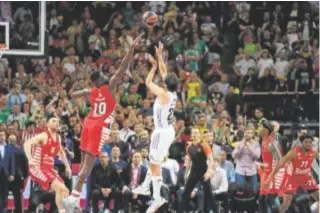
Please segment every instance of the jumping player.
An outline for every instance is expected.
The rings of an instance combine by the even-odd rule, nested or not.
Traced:
[[[50,117],[47,122],[48,129],[44,132],[37,135],[24,143],[24,149],[27,157],[29,161],[29,172],[32,180],[36,182],[45,190],[50,190],[55,191],[56,196],[55,200],[59,213],[64,213],[66,212],[62,204],[62,199],[70,194],[67,188],[64,184],[62,179],[54,169],[54,160],[57,156],[61,159],[64,164],[66,168],[66,174],[68,178],[71,178],[71,170],[67,159],[64,151],[61,145],[60,137],[58,133],[59,129],[59,119],[56,117]]]
[[[266,120],[261,123],[261,128],[260,135],[262,139],[262,158],[263,162],[261,168],[261,183],[259,201],[259,213],[268,213],[271,208],[275,205],[275,201],[277,197],[277,195],[280,190],[283,181],[284,173],[284,168],[279,172],[276,177],[272,179],[272,186],[267,189],[263,187],[263,184],[270,174],[271,174],[272,170],[282,157],[280,146],[278,142],[272,135],[274,127],[271,122]]]
[[[179,80],[175,74],[167,74],[167,69],[162,56],[163,50],[163,44],[159,42],[159,48],[156,47],[156,52],[159,64],[160,73],[165,86],[163,88],[154,83],[153,80],[157,66],[155,59],[150,56],[149,60],[152,65],[152,68],[146,79],[146,85],[152,93],[157,96],[153,108],[153,116],[155,128],[152,134],[151,138],[149,159],[150,161],[149,168],[145,179],[142,185],[133,190],[133,194],[150,195],[150,184],[152,181],[153,191],[153,200],[146,213],[153,213],[163,205],[167,201],[160,196],[160,190],[162,183],[161,167],[160,165],[168,153],[168,151],[175,137],[175,131],[173,126],[174,110],[177,99],[176,91],[179,84]]]
[[[319,202],[319,190],[316,182],[312,176],[311,171],[312,163],[316,156],[318,156],[318,152],[313,150],[312,151],[312,147],[313,137],[309,135],[304,135],[299,138],[301,145],[290,151],[283,157],[279,164],[275,167],[270,175],[265,182],[265,188],[269,187],[270,183],[281,167],[287,163],[292,163],[288,164],[293,168],[288,168],[289,174],[285,181],[284,188],[284,192],[283,203],[278,207],[273,207],[273,213],[282,213],[286,211],[291,204],[293,197],[298,187],[301,187],[309,192],[312,198]]]
[[[72,93],[72,98],[89,97],[90,105],[91,108],[89,113],[84,122],[81,135],[81,141],[80,148],[82,151],[82,156],[80,169],[75,186],[70,196],[63,200],[63,204],[67,212],[68,213],[73,213],[75,208],[80,208],[80,193],[83,185],[86,179],[89,175],[95,163],[96,156],[100,153],[102,146],[109,138],[110,129],[113,118],[112,114],[116,106],[116,102],[113,96],[112,91],[122,78],[132,60],[135,47],[138,45],[143,34],[140,34],[134,41],[128,52],[123,59],[117,71],[111,78],[108,85],[105,79],[101,76],[99,72],[96,72],[91,75],[91,80],[94,87],[91,89],[86,89]]]

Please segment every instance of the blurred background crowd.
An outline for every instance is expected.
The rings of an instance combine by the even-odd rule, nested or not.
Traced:
[[[161,40],[165,45],[165,59],[169,70],[178,74],[182,82],[178,92],[179,98],[175,111],[176,140],[170,149],[170,154],[163,164],[164,183],[162,194],[169,200],[168,209],[174,210],[181,199],[182,192],[191,162],[185,156],[185,147],[190,137],[191,127],[197,127],[212,147],[217,173],[211,180],[216,198],[220,201],[222,212],[246,210],[251,213],[257,211],[256,200],[259,176],[255,164],[260,158],[259,130],[261,122],[266,119],[273,120],[274,134],[285,152],[299,144],[298,137],[307,132],[314,135],[317,147],[319,104],[319,2],[153,2],[47,2],[46,56],[38,58],[10,57],[0,59],[0,147],[10,143],[14,148],[8,150],[8,161],[0,159],[0,189],[2,206],[4,210],[8,191],[12,192],[15,197],[16,212],[21,211],[21,191],[28,176],[22,146],[25,141],[46,128],[46,115],[56,113],[61,119],[61,129],[62,143],[72,165],[76,167],[80,160],[79,139],[83,120],[90,109],[86,99],[70,100],[70,93],[90,86],[89,77],[93,72],[101,72],[107,80],[114,74],[122,58],[136,37],[142,30],[147,32],[135,54],[133,62],[115,91],[117,103],[110,141],[106,141],[96,166],[87,182],[87,201],[84,210],[89,211],[91,206],[94,213],[99,212],[99,200],[104,201],[104,208],[113,211],[145,211],[149,198],[136,196],[117,189],[124,184],[133,188],[144,179],[148,162],[148,146],[153,128],[152,107],[155,98],[146,88],[144,81],[149,71],[148,54],[154,55],[154,47]],[[1,20],[8,20],[14,24],[16,36],[10,42],[14,45],[22,45],[23,41],[34,36],[39,22],[31,4],[27,3],[9,13],[10,3],[1,2]],[[35,185],[32,189],[29,205],[31,213],[39,205],[54,200],[54,196]],[[156,12],[161,20],[154,29],[146,30],[141,26],[142,14],[150,10]],[[189,209],[201,212],[203,208],[203,197],[202,188],[194,189]],[[248,144],[255,152],[238,152],[237,146],[242,143]],[[64,167],[58,159],[55,166],[64,178]],[[112,188],[116,193],[111,197],[101,189]],[[319,174],[319,164],[315,161],[314,176]],[[73,182],[65,178],[67,184],[70,188]],[[9,181],[9,188],[2,185]],[[154,81],[161,82],[158,75]],[[52,204],[50,211],[55,211]],[[138,172],[132,173],[136,167]]]

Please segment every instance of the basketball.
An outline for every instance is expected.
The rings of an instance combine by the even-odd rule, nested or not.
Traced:
[[[143,16],[142,21],[144,25],[148,28],[153,28],[158,22],[158,15],[155,13],[151,11],[148,11],[143,14]]]

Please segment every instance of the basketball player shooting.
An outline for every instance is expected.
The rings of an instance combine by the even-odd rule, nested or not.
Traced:
[[[153,110],[153,116],[155,128],[151,136],[149,160],[150,160],[149,167],[145,180],[142,184],[132,191],[133,194],[150,195],[150,184],[152,181],[153,191],[153,200],[146,213],[152,213],[157,211],[163,204],[167,202],[165,199],[160,196],[160,190],[162,183],[161,164],[167,154],[170,147],[175,137],[175,131],[173,126],[174,110],[177,99],[176,91],[179,84],[179,80],[175,74],[167,74],[167,69],[162,56],[163,54],[163,44],[159,42],[159,48],[156,47],[156,53],[158,60],[160,73],[165,86],[163,88],[154,83],[153,80],[157,67],[157,63],[154,58],[150,56],[149,60],[152,65],[152,68],[146,79],[146,85],[152,93],[156,95],[157,97],[154,103]]]
[[[31,179],[39,184],[43,189],[48,191],[51,190],[55,192],[55,200],[59,213],[64,213],[66,212],[62,204],[62,199],[69,195],[69,191],[61,178],[58,174],[54,169],[54,160],[57,156],[61,159],[64,164],[66,168],[66,174],[68,178],[71,178],[71,170],[67,159],[64,151],[61,145],[61,139],[59,135],[59,119],[56,117],[49,117],[47,123],[48,130],[44,132],[37,135],[24,143],[24,150],[29,162],[29,171]]]
[[[63,205],[65,208],[67,213],[73,213],[75,208],[80,208],[80,193],[83,185],[86,179],[89,175],[95,163],[96,156],[99,154],[103,145],[109,138],[110,129],[113,119],[112,114],[116,106],[116,102],[112,93],[117,84],[119,83],[132,60],[135,48],[139,43],[143,34],[142,32],[134,41],[130,49],[123,59],[117,71],[111,78],[108,84],[98,71],[94,73],[90,77],[93,84],[93,88],[74,92],[72,95],[73,98],[85,97],[89,97],[90,105],[91,108],[89,113],[84,122],[81,135],[81,141],[80,148],[82,152],[80,170],[73,190],[70,196],[63,200]]]

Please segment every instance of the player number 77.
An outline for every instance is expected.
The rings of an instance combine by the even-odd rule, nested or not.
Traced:
[[[301,167],[306,167],[308,163],[307,161],[301,161]]]

